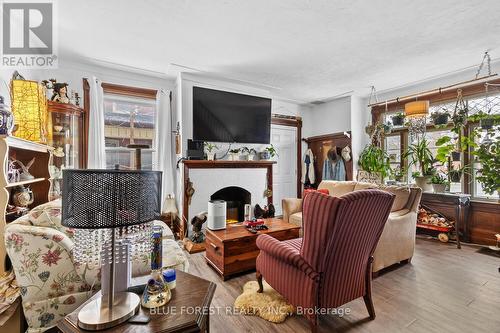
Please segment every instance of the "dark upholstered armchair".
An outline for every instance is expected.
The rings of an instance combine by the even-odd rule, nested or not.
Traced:
[[[339,197],[333,197],[318,193],[310,193],[303,201],[303,223],[304,233],[302,238],[281,242],[268,235],[260,235],[257,239],[257,245],[261,250],[256,263],[257,275],[261,293],[263,278],[293,305],[302,308],[311,325],[311,330],[315,333],[317,326],[317,317],[312,309],[335,308],[363,296],[370,318],[376,318],[371,296],[371,272],[372,256],[385,224],[394,200],[394,195],[380,190],[361,190]]]

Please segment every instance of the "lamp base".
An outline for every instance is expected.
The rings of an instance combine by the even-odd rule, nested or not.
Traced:
[[[110,328],[126,321],[134,315],[140,304],[140,298],[138,295],[128,292],[121,292],[115,294],[113,306],[111,310],[107,307],[107,297],[100,297],[88,303],[82,308],[78,314],[78,326],[83,329],[95,331]]]

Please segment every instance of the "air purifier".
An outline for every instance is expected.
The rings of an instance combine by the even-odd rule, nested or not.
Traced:
[[[212,200],[208,202],[208,205],[207,228],[211,230],[220,230],[226,228],[226,202],[223,200]]]

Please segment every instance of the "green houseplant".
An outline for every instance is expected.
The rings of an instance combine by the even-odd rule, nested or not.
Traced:
[[[207,154],[207,160],[211,161],[215,159],[215,154],[214,150],[219,148],[218,147],[218,146],[212,143],[208,142],[204,142],[204,147]]]
[[[399,112],[397,113],[391,117],[392,122],[393,126],[403,126],[404,124],[405,115],[403,112]]]
[[[276,156],[280,156],[277,153],[277,152],[273,145],[271,143],[271,145],[265,148],[264,151],[260,152],[259,154],[261,159],[266,160],[267,160]]]
[[[447,125],[450,115],[448,111],[444,108],[440,111],[433,112],[430,116],[435,126],[438,126]]]
[[[239,155],[241,150],[240,148],[236,148],[234,149],[230,149],[229,152],[229,160],[235,161],[239,160]]]
[[[408,148],[403,157],[409,160],[408,166],[414,166],[418,168],[419,174],[418,176],[414,177],[417,185],[424,191],[431,191],[432,187],[430,184],[430,180],[434,172],[433,165],[434,161],[434,157],[429,149],[427,140],[424,138],[408,146]]]
[[[433,175],[430,181],[432,185],[433,189],[435,193],[441,193],[445,192],[446,187],[448,182],[447,183],[447,179],[444,175],[440,174],[435,174],[437,175]]]
[[[389,162],[389,157],[385,151],[381,148],[373,145],[367,145],[360,154],[358,164],[361,168],[361,169],[370,173],[380,173],[384,179],[386,177],[390,174],[391,170]]]
[[[481,121],[483,118],[493,119],[493,125],[486,130],[486,134],[479,144],[478,143],[472,153],[479,164],[480,165],[477,171],[476,180],[482,185],[484,192],[491,195],[495,193],[495,191],[500,194],[500,138],[499,123],[500,115],[494,115],[483,113],[479,115],[475,115],[477,120]],[[479,136],[478,128],[473,131],[475,136]]]

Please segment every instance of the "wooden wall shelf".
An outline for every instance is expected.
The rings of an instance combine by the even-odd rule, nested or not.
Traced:
[[[10,188],[18,186],[26,185],[39,182],[46,180],[46,178],[34,178],[34,179],[22,181],[9,183],[4,187],[9,188]]]
[[[8,136],[2,135],[0,138],[4,139],[10,148],[14,148],[26,150],[46,153],[54,149],[53,147],[43,144],[30,141],[20,138],[13,136]]]
[[[14,158],[25,163],[35,158],[34,164],[30,169],[30,173],[36,178],[12,183],[7,183],[7,171],[4,166],[0,175],[0,238],[3,242],[0,242],[0,273],[4,272],[8,269],[5,245],[3,241],[5,228],[7,223],[7,215],[14,218],[17,213],[7,214],[7,205],[9,204],[11,191],[14,187],[27,185],[29,184],[34,194],[34,201],[28,208],[32,208],[48,201],[48,195],[50,184],[49,180],[50,176],[48,168],[53,147],[47,145],[29,141],[16,137],[4,135],[0,137],[0,163],[6,167],[9,158]]]

